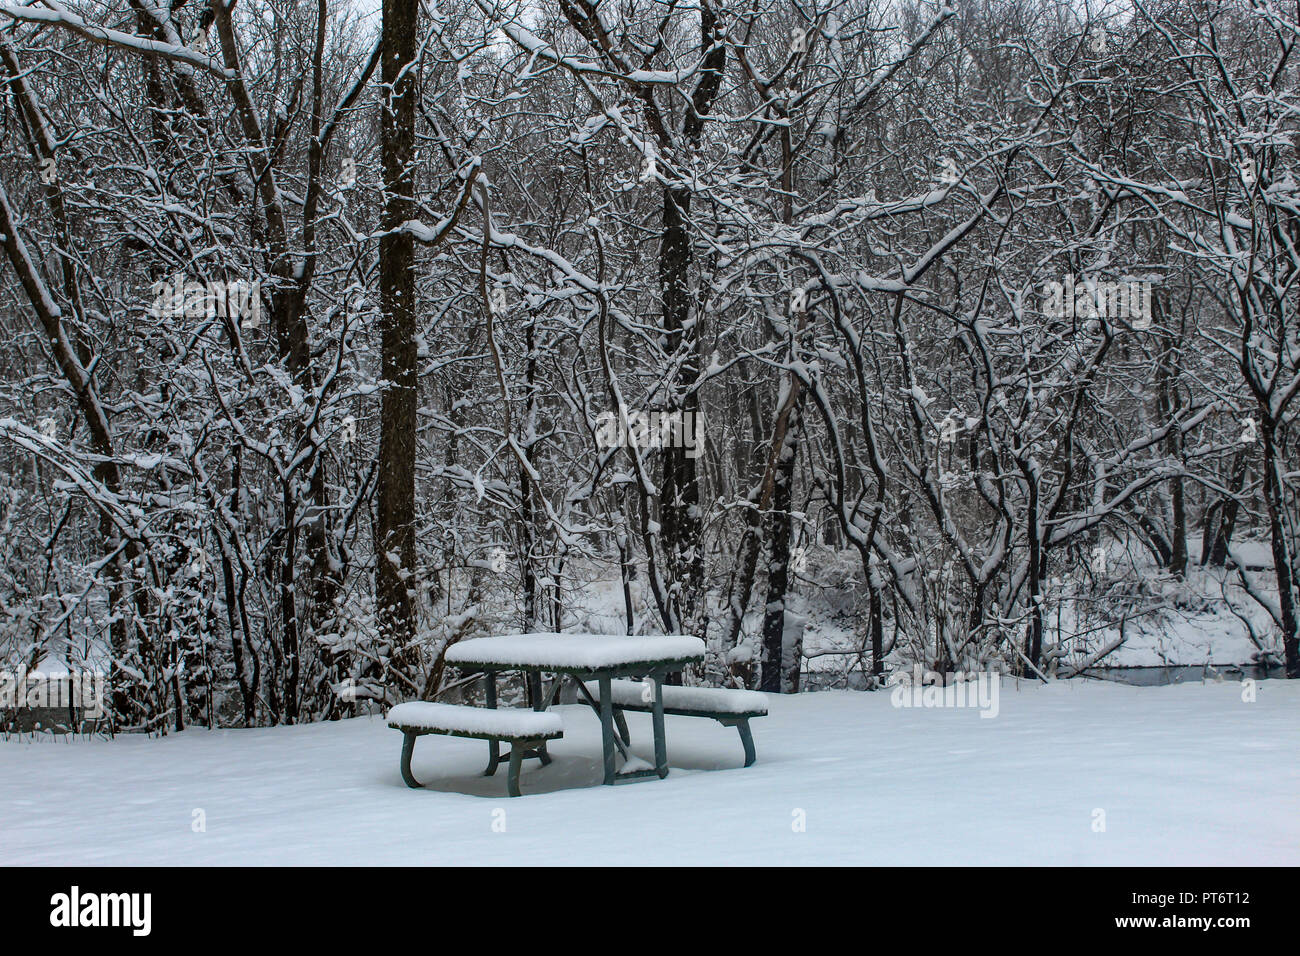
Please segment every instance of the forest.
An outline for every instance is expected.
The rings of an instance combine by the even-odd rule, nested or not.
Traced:
[[[1252,0],[382,0],[382,8],[321,0],[0,0],[0,670],[19,675],[56,667],[107,674],[109,730],[165,735],[191,727],[249,727],[336,719],[456,690],[448,647],[487,633],[569,631],[700,636],[708,654],[681,682],[782,693],[836,686],[872,691],[917,665],[940,674],[994,670],[1031,681],[1083,675],[1139,640],[1210,618],[1242,632],[1250,664],[1300,678],[1300,200],[1299,4]]]

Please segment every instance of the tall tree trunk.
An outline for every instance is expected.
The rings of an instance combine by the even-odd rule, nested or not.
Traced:
[[[790,428],[782,435],[774,481],[773,500],[774,510],[769,523],[770,535],[768,590],[764,611],[761,678],[763,689],[778,692],[797,691],[801,648],[786,648],[786,604],[790,580],[791,543],[793,524],[791,513],[796,449],[793,437],[798,425],[798,406],[801,396],[800,381],[791,373],[786,384],[793,400]],[[784,105],[778,105],[775,111],[784,124],[781,130],[781,185],[782,221],[788,226],[793,222],[794,158],[790,118]],[[800,307],[790,319],[797,324],[789,339],[790,358],[795,357],[798,335],[804,324],[807,309]],[[784,103],[778,95],[775,102]],[[792,660],[787,661],[787,650]]]
[[[519,470],[519,488],[521,500],[521,510],[519,534],[520,545],[519,564],[522,571],[522,583],[524,602],[524,632],[536,631],[538,616],[538,585],[535,561],[537,549],[535,545],[536,513],[541,504],[534,502],[532,484],[528,471],[532,466],[538,413],[537,368],[535,334],[535,321],[530,318],[525,328],[525,345],[527,353],[525,364],[526,389],[524,440],[521,446],[524,460]],[[555,582],[555,602],[559,602],[559,584]],[[555,629],[559,631],[557,611]]]
[[[1026,462],[1021,461],[1020,465],[1029,489],[1026,519],[1029,552],[1028,561],[1028,601],[1030,617],[1023,650],[1025,667],[1017,669],[1027,676],[1038,667],[1042,649],[1044,625],[1041,591],[1043,557],[1039,513],[1038,486]]]
[[[797,419],[796,404],[801,396],[801,382],[792,374],[786,377],[786,400],[781,403],[773,430],[772,444],[766,470],[758,488],[750,496],[752,507],[746,510],[746,526],[741,540],[739,574],[730,601],[730,623],[727,647],[733,647],[737,643],[751,593],[761,544],[759,532],[763,515],[770,502],[778,468],[786,468],[787,496],[793,475],[793,456],[787,461],[784,456],[789,428]],[[774,96],[770,85],[749,71],[758,93],[770,103],[774,114],[780,122],[781,166],[779,178],[781,190],[781,221],[788,226],[793,222],[794,154],[789,113],[781,96]],[[784,542],[771,541],[772,564],[776,563],[778,551],[788,560],[791,522],[768,522],[773,533],[784,533]],[[767,660],[768,628],[784,630],[784,621],[767,621],[773,599],[769,579],[769,598],[764,615],[763,661]],[[796,336],[805,324],[806,312],[801,309],[795,318],[797,322]],[[783,591],[777,598],[783,617],[785,596]],[[788,572],[782,571],[782,579],[788,583]],[[742,59],[742,64],[748,69],[748,62]]]
[[[417,433],[417,356],[415,315],[414,244],[411,235],[399,231],[401,224],[415,217],[413,173],[415,113],[415,61],[419,0],[384,0],[382,11],[382,111],[380,132],[384,202],[379,243],[382,371],[386,383],[381,406],[380,462],[377,489],[376,544],[376,606],[380,638],[388,647],[390,664],[400,673],[412,666],[415,634],[414,579],[415,460]]]
[[[1168,538],[1171,551],[1169,566],[1171,573],[1181,578],[1187,570],[1186,509],[1184,481],[1179,477],[1170,478],[1170,490],[1172,527]],[[1178,382],[1178,371],[1174,345],[1170,345],[1161,354],[1157,371],[1158,403],[1161,421],[1170,421],[1176,418],[1182,410]],[[1174,427],[1165,440],[1165,454],[1182,461],[1182,431]]]
[[[769,528],[770,551],[767,596],[764,611],[761,668],[761,690],[778,693],[784,692],[790,684],[785,675],[785,655],[786,601],[788,591],[791,553],[793,484],[796,447],[792,428],[781,448],[775,473]],[[794,413],[796,429],[798,410]]]
[[[699,410],[698,392],[694,388],[699,368],[696,352],[697,331],[690,321],[689,271],[693,259],[687,227],[691,201],[690,190],[664,187],[663,226],[659,270],[663,313],[662,317],[666,350],[671,354],[686,350],[673,385],[669,411],[680,414],[692,427]],[[660,509],[666,559],[673,591],[669,599],[672,615],[665,627],[675,630],[687,630],[694,619],[696,604],[703,582],[703,560],[696,460],[684,446],[664,448],[662,491]]]
[[[1285,506],[1277,456],[1275,423],[1266,419],[1262,428],[1264,460],[1263,480],[1272,554],[1278,591],[1281,631],[1287,678],[1300,678],[1300,636],[1297,632],[1297,611],[1290,548],[1282,516],[1282,510]]]
[[[883,672],[883,602],[880,584],[874,569],[868,567],[869,609],[869,630],[871,649],[871,675],[878,678]]]

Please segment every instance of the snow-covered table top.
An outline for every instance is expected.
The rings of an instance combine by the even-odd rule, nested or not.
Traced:
[[[701,639],[690,636],[630,636],[564,633],[530,633],[478,638],[456,643],[446,653],[445,662],[463,668],[505,669],[513,668],[567,672],[628,671],[644,667],[693,663],[703,660],[705,645]]]

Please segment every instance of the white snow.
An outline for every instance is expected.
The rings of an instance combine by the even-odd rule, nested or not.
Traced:
[[[422,738],[416,745],[413,771],[430,789],[408,790],[398,775],[400,738],[381,717],[252,730],[190,731],[159,739],[0,741],[0,864],[595,864],[627,864],[629,846],[641,865],[738,864],[1300,864],[1300,682],[1260,681],[1256,702],[1243,702],[1241,684],[1224,682],[1145,688],[1077,681],[1045,686],[1004,682],[997,719],[981,719],[978,709],[893,708],[889,693],[826,692],[769,698],[771,714],[753,725],[759,762],[746,770],[736,731],[694,717],[666,718],[670,775],[603,787],[598,722],[586,706],[562,707],[566,736],[548,747],[555,763],[524,762],[521,799],[506,798],[504,770],[484,779],[485,743],[452,737]],[[649,714],[630,713],[634,755],[643,761],[654,757]],[[806,832],[791,828],[803,813]],[[1100,809],[1106,829],[1093,829]]]
[[[545,736],[562,733],[563,729],[559,714],[554,712],[537,712],[516,708],[489,708],[436,703],[423,701],[411,701],[394,706],[387,715],[389,727],[409,727],[465,733],[498,734],[505,737]]]
[[[663,685],[662,690],[664,706],[673,709],[705,711],[733,714],[757,712],[766,713],[768,708],[768,696],[758,692],[734,689],[691,687]],[[614,704],[626,706],[639,706],[650,703],[647,699],[652,690],[650,684],[636,681],[614,680],[611,684],[611,697]],[[598,699],[599,685],[597,681],[587,681],[586,687],[593,697]]]
[[[1158,667],[1211,665],[1207,673],[1256,662],[1261,650],[1251,638],[1252,630],[1275,661],[1282,658],[1280,641],[1266,611],[1242,590],[1235,571],[1200,566],[1199,540],[1189,543],[1191,565],[1181,581],[1141,557],[1128,567],[1129,556],[1115,546],[1106,559],[1118,586],[1136,576],[1141,582],[1139,598],[1133,599],[1145,612],[1128,617],[1122,645],[1118,625],[1098,622],[1098,614],[1118,620],[1123,604],[1107,605],[1085,597],[1082,605],[1090,617],[1078,618],[1061,579],[1049,580],[1046,644],[1063,644],[1067,653],[1059,662],[1061,674],[1068,674],[1102,649],[1116,648],[1100,660],[1101,667]],[[820,588],[787,595],[787,608],[809,619],[802,644],[808,671],[828,679],[855,661],[863,638],[857,623],[866,605],[858,557],[845,550],[818,549],[810,554],[809,566]],[[1266,568],[1271,560],[1267,542],[1242,539],[1233,543],[1234,554],[1250,568]],[[1276,600],[1275,580],[1270,569],[1251,572],[1262,595]],[[754,607],[745,622],[746,633],[761,631],[761,612]],[[910,668],[911,657],[896,654],[886,663]],[[1098,587],[1108,587],[1103,576]]]
[[[530,633],[478,638],[457,643],[446,652],[445,659],[448,664],[463,665],[477,664],[590,669],[632,666],[643,663],[676,660],[702,660],[706,646],[699,638],[679,635],[642,637],[567,633]]]

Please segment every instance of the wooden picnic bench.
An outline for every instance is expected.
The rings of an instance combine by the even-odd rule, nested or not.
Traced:
[[[445,661],[463,671],[484,675],[486,708],[415,701],[398,705],[389,714],[389,726],[403,732],[402,777],[409,787],[422,787],[410,771],[415,738],[428,733],[483,739],[489,742],[489,762],[484,776],[491,776],[506,758],[498,743],[510,742],[508,788],[510,796],[519,796],[519,774],[523,759],[534,758],[548,765],[547,741],[563,737],[559,716],[545,712],[557,699],[565,679],[572,680],[580,694],[600,717],[605,785],[629,778],[668,775],[664,715],[707,717],[738,729],[745,752],[746,768],[756,761],[749,720],[767,714],[767,697],[753,691],[665,686],[664,677],[704,658],[704,643],[696,637],[677,635],[654,637],[578,634],[537,633],[478,638],[459,643],[446,650]],[[651,767],[629,754],[630,737],[623,711],[651,713],[656,765]],[[526,677],[532,710],[497,708],[497,676],[504,671],[521,671]],[[542,694],[542,674],[557,675],[548,696]],[[618,752],[624,758],[623,770],[615,769]]]
[[[669,686],[661,686],[663,713],[667,715],[711,718],[726,726],[737,727],[745,753],[745,767],[751,766],[757,759],[748,720],[768,714],[767,697],[760,692],[736,689]],[[653,694],[655,689],[647,682],[617,680],[610,683],[615,722],[624,743],[630,745],[630,734],[621,712],[628,711],[653,713],[654,709]],[[590,693],[596,690],[595,682],[587,682],[586,688]]]
[[[533,633],[476,638],[453,645],[445,654],[445,661],[463,671],[484,673],[488,708],[496,707],[496,676],[503,671],[522,671],[527,677],[534,709],[543,712],[557,699],[563,680],[555,681],[549,696],[543,698],[540,679],[544,672],[571,678],[601,719],[604,783],[609,786],[622,779],[653,776],[666,777],[669,771],[662,708],[651,708],[655,751],[655,766],[616,770],[616,754],[621,753],[626,764],[631,758],[626,746],[614,729],[612,685],[615,678],[642,677],[660,688],[666,675],[703,660],[705,646],[699,638],[683,635],[637,636],[560,633]],[[585,681],[592,681],[596,687],[596,698],[586,690]],[[538,755],[545,754],[544,742]]]
[[[508,794],[513,797],[520,795],[519,776],[522,760],[526,757],[541,758],[544,764],[550,762],[544,751],[545,742],[564,736],[559,715],[518,709],[494,709],[420,701],[412,701],[397,705],[388,713],[388,726],[403,732],[401,771],[404,782],[411,788],[423,787],[410,770],[415,741],[419,736],[432,734],[489,740],[494,756],[486,774],[491,775],[502,758],[497,746],[498,740],[511,743],[507,780]]]

